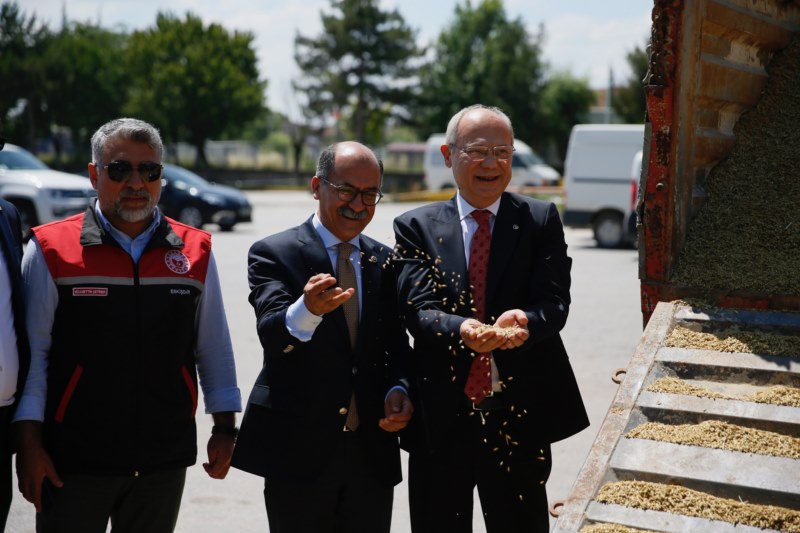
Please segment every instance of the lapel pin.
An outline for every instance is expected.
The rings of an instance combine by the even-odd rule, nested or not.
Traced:
[[[372,255],[374,256],[370,256],[368,261],[371,263],[377,263],[378,260],[376,256]]]

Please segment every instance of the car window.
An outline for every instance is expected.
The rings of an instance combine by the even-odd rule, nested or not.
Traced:
[[[535,153],[518,151],[519,152],[515,152],[515,160],[518,156],[521,162],[521,166],[525,166],[542,165],[546,163],[537,155]]]
[[[168,181],[172,181],[176,183],[182,183],[191,186],[206,188],[209,184],[207,181],[201,177],[183,168],[170,165],[165,165],[164,172],[164,176]]]
[[[527,166],[523,160],[518,153],[514,153],[513,155],[512,162],[512,168],[526,167]]]
[[[0,154],[0,169],[21,170],[39,170],[48,169],[49,167],[36,158],[31,154],[25,152],[11,151],[2,151]]]

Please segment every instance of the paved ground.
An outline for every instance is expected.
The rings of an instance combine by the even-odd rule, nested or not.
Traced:
[[[573,259],[572,311],[563,335],[591,420],[591,427],[574,437],[554,445],[554,468],[547,486],[551,502],[565,499],[585,459],[616,389],[610,378],[614,369],[626,366],[642,332],[639,305],[636,252],[632,250],[602,250],[595,247],[589,231],[567,229],[568,252]],[[261,350],[255,331],[255,317],[247,301],[246,254],[250,245],[261,237],[300,223],[314,211],[315,203],[308,194],[297,192],[249,192],[255,208],[253,224],[241,224],[232,233],[221,233],[211,226],[215,253],[221,275],[227,314],[237,357],[237,371],[243,396],[247,396],[261,364]],[[233,469],[225,481],[214,481],[206,476],[201,466],[190,467],[177,532],[182,533],[214,533],[221,532],[252,533],[268,531],[262,495],[263,480]],[[367,234],[389,244],[393,244],[391,221],[399,214],[419,204],[385,202],[379,205]],[[16,493],[6,531],[10,533],[33,532],[33,508]],[[396,488],[392,533],[409,533],[406,482]],[[198,415],[201,458],[210,428],[210,416]],[[474,533],[486,532],[476,508]]]

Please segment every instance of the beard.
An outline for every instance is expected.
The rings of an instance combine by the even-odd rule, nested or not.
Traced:
[[[145,220],[153,215],[158,199],[149,194],[146,190],[135,191],[126,189],[121,192],[119,197],[114,201],[113,212],[123,220],[130,223],[137,223]],[[138,197],[147,198],[147,205],[141,208],[135,209],[125,208],[120,200],[124,198],[136,198]]]

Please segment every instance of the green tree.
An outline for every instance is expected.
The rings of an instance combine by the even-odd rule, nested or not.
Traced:
[[[544,128],[543,135],[551,145],[555,147],[558,159],[562,162],[565,158],[567,146],[571,129],[573,125],[587,121],[590,109],[595,100],[595,95],[587,80],[575,78],[567,72],[556,72],[549,79],[543,91],[541,104]]]
[[[80,156],[83,161],[88,154],[89,136],[99,125],[120,114],[126,100],[129,80],[123,59],[127,35],[106,30],[94,25],[82,23],[72,23],[53,36],[45,54],[45,68],[47,75],[44,83],[48,113],[51,124],[57,126],[67,126],[71,132],[75,145],[81,148]],[[60,146],[56,143],[57,152]]]
[[[256,56],[253,46],[253,35],[248,32],[235,32],[231,34],[218,24],[204,26],[200,18],[188,12],[183,20],[169,13],[158,13],[154,28],[134,32],[129,39],[128,58],[131,77],[129,99],[125,107],[126,112],[150,121],[160,127],[168,141],[187,140],[197,149],[197,166],[208,166],[204,148],[206,140],[240,133],[249,121],[262,115],[266,81],[259,80]]]
[[[309,111],[320,121],[334,113],[344,116],[349,131],[358,141],[376,143],[381,141],[382,125],[386,116],[403,116],[402,106],[409,100],[415,60],[423,54],[416,44],[414,31],[408,27],[398,11],[381,11],[378,0],[331,0],[332,13],[321,13],[323,32],[314,38],[297,35],[295,39],[295,59],[303,75],[294,83],[295,89],[305,94]]]
[[[0,6],[0,129],[9,140],[25,144],[22,140],[27,138],[27,145],[33,149],[38,130],[46,127],[44,86],[45,78],[44,57],[51,35],[46,25],[39,23],[34,15],[28,16],[21,12],[16,2],[3,2]]]
[[[541,115],[539,106],[543,84],[544,66],[540,58],[544,31],[541,27],[537,35],[530,35],[521,19],[508,20],[501,0],[483,0],[475,7],[467,0],[455,7],[455,20],[439,34],[434,50],[433,59],[420,70],[420,88],[414,115],[423,135],[443,131],[450,117],[461,108],[476,103],[498,106],[504,110],[512,120],[517,137],[534,146],[541,145]]]
[[[646,105],[643,81],[647,73],[649,60],[647,50],[647,45],[643,48],[636,47],[625,55],[632,72],[625,85],[614,89],[611,105],[616,114],[626,123],[643,123],[645,118]]]

